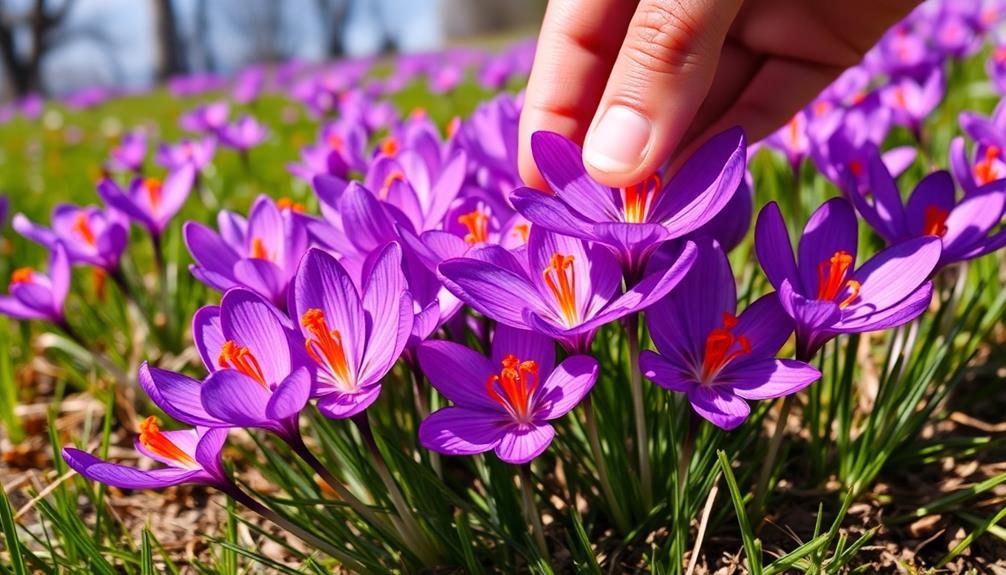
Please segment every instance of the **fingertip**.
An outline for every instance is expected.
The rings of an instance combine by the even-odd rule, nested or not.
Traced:
[[[589,131],[584,144],[583,153],[584,165],[593,178],[603,184],[618,187],[631,185],[647,177],[648,157],[652,155],[652,145],[654,130],[652,121],[643,114],[627,106],[615,105],[602,112]]]

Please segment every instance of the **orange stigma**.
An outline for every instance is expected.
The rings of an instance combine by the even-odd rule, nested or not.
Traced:
[[[324,312],[316,307],[306,311],[299,321],[312,337],[307,339],[305,343],[307,352],[318,365],[327,369],[333,377],[329,378],[334,385],[345,391],[354,391],[356,385],[352,382],[341,335],[338,330],[330,329],[327,324]]]
[[[558,253],[554,253],[551,259],[550,266],[543,271],[543,277],[546,284],[550,289],[559,305],[567,325],[572,326],[576,324],[579,318],[579,312],[576,299],[576,284],[575,269],[573,265],[574,257]]]
[[[502,369],[499,375],[491,375],[486,381],[486,389],[489,397],[501,406],[515,419],[523,423],[530,423],[531,417],[530,408],[534,394],[539,385],[539,367],[536,361],[531,360],[521,362],[514,354],[508,354],[502,361]]]
[[[400,147],[398,140],[392,136],[388,136],[381,141],[379,148],[381,153],[386,156],[397,156]]]
[[[345,143],[342,137],[337,134],[333,133],[327,136],[326,141],[329,147],[339,152],[343,151],[345,147]]]
[[[866,99],[866,95],[862,92],[858,92],[853,94],[851,98],[851,102],[853,105],[857,105],[861,103]]]
[[[140,425],[140,444],[149,451],[164,458],[175,462],[184,467],[195,468],[201,467],[192,457],[177,446],[161,432],[155,416],[149,416]]]
[[[906,109],[908,107],[904,89],[902,86],[896,86],[893,90],[893,95],[895,103],[899,108]]]
[[[488,230],[487,232],[489,218],[486,214],[479,210],[475,210],[458,217],[457,221],[468,228],[468,233],[464,238],[465,242],[470,245],[474,245],[484,243],[488,241]]]
[[[161,201],[163,184],[159,179],[153,178],[144,178],[142,185],[147,192],[150,204],[153,208],[157,207]]]
[[[281,210],[289,210],[298,213],[302,213],[306,210],[304,204],[293,201],[290,197],[281,197],[276,201],[277,207]]]
[[[974,167],[974,175],[976,182],[980,185],[984,185],[1003,178],[1002,168],[996,164],[1002,152],[999,147],[993,145],[987,147],[985,151],[985,158],[976,163]]]
[[[532,224],[526,223],[522,223],[514,226],[514,230],[521,238],[525,245],[528,241],[529,237],[530,225]]]
[[[79,212],[74,221],[73,230],[77,232],[88,245],[92,247],[96,247],[96,238],[90,226],[87,214],[83,212]]]
[[[262,385],[266,390],[270,390],[269,384],[266,381],[261,366],[252,352],[246,347],[242,347],[232,340],[228,340],[224,344],[218,357],[218,363],[221,368],[228,368],[237,370]]]
[[[735,359],[750,352],[751,346],[747,337],[743,335],[738,336],[732,333],[738,322],[734,315],[728,312],[723,312],[723,326],[715,328],[708,333],[706,340],[703,358],[702,379],[707,383],[728,364]]]
[[[257,237],[252,240],[251,258],[271,261],[268,252],[262,239]]]
[[[859,177],[863,174],[863,169],[864,169],[862,161],[857,159],[854,159],[849,162],[849,168],[854,176]]]
[[[448,138],[453,138],[457,133],[461,126],[462,122],[460,117],[454,116],[448,123],[446,127],[446,134]]]
[[[798,142],[800,133],[799,130],[799,116],[795,116],[788,122],[788,132],[791,145],[794,145]]]
[[[814,112],[817,117],[821,117],[830,111],[832,107],[831,103],[825,100],[820,100],[814,104],[813,109]]]
[[[388,175],[383,182],[379,194],[379,198],[383,200],[387,199],[390,191],[390,187],[397,181],[405,181],[405,176],[401,171],[395,170]]]
[[[1001,65],[1006,64],[1006,46],[1001,46],[996,48],[993,55],[995,62]]]
[[[425,108],[421,107],[417,107],[412,110],[410,114],[410,118],[414,120],[418,120],[426,118],[428,114]]]
[[[925,208],[922,234],[942,237],[947,233],[948,229],[945,223],[949,215],[949,211],[940,208],[934,205],[930,205]]]
[[[657,174],[653,174],[642,182],[622,189],[622,195],[625,217],[625,221],[631,223],[640,223],[645,222],[651,208],[661,187],[661,179]]]
[[[33,281],[34,270],[30,267],[22,267],[14,270],[11,276],[10,285],[30,283]]]
[[[853,256],[844,250],[838,250],[829,259],[820,263],[818,267],[819,290],[817,296],[817,300],[835,300],[846,287],[851,293],[839,303],[839,308],[845,308],[858,297],[861,285],[858,281],[850,279],[846,281],[846,277],[853,263]]]

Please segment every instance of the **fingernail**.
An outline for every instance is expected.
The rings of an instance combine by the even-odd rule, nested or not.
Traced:
[[[583,160],[599,171],[609,173],[617,173],[631,171],[638,167],[649,143],[652,128],[649,120],[628,107],[615,105],[607,109],[598,123],[587,137],[584,148]]]

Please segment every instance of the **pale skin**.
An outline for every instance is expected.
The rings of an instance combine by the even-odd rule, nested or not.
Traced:
[[[918,4],[918,0],[602,0],[550,0],[542,27],[520,121],[519,169],[526,184],[547,190],[531,156],[530,135],[537,130],[555,131],[583,145],[585,166],[596,181],[620,188],[637,183],[714,134],[737,124],[745,129],[750,143],[759,140],[785,123],[843,71],[857,64],[889,27],[908,14]]]

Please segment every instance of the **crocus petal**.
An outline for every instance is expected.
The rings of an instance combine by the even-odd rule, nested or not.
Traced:
[[[497,456],[504,462],[517,465],[527,463],[542,453],[548,447],[555,435],[555,429],[548,423],[538,423],[524,426],[512,426],[504,432],[495,449]]]
[[[80,450],[72,448],[63,448],[62,454],[68,466],[89,479],[108,485],[122,489],[156,489],[183,484],[205,476],[204,472],[200,469],[192,470],[176,468],[168,468],[145,471],[130,467],[106,462],[94,456]]]
[[[353,393],[334,392],[323,395],[317,402],[318,409],[324,416],[334,419],[342,419],[351,417],[367,409],[379,396],[381,389],[381,384],[373,384]]]
[[[511,193],[510,200],[516,210],[527,219],[535,224],[558,233],[582,239],[592,239],[594,236],[591,223],[572,210],[558,198],[549,194],[526,187],[517,189]]]
[[[869,202],[862,193],[856,192],[848,194],[853,203],[866,220],[886,241],[891,242],[908,235],[906,219],[899,190],[893,176],[889,172],[880,157],[877,151],[873,150],[868,160],[868,174],[873,201]]]
[[[201,402],[206,412],[211,416],[237,427],[275,428],[278,424],[268,416],[266,409],[272,394],[253,379],[234,369],[223,369],[212,373],[202,386]]]
[[[342,194],[339,201],[339,209],[345,229],[353,231],[347,235],[349,240],[360,252],[369,253],[377,249],[395,238],[394,224],[377,197],[356,182],[352,182]]]
[[[922,235],[926,218],[926,211],[931,207],[943,210],[949,214],[954,209],[955,201],[955,189],[953,180],[948,172],[941,170],[928,175],[920,181],[909,198],[905,207],[907,224],[909,233],[913,235]]]
[[[50,279],[50,288],[52,299],[52,303],[55,310],[62,310],[63,304],[69,290],[71,279],[71,269],[69,259],[62,243],[58,242],[52,247],[48,263],[48,275]]]
[[[966,253],[985,238],[990,230],[999,223],[1006,208],[1006,181],[998,181],[984,186],[965,197],[961,203],[951,210],[945,222],[947,231],[943,238],[943,260],[955,258]]]
[[[583,153],[580,147],[566,138],[553,132],[539,131],[531,135],[531,148],[533,157],[543,177],[551,189],[567,206],[571,206],[585,218],[594,221],[617,221],[621,219],[615,200],[615,190],[594,181],[586,171],[582,158]]]
[[[902,300],[919,287],[931,274],[941,257],[941,243],[939,238],[929,236],[911,239],[881,251],[872,258],[853,274],[854,279],[860,282],[858,297],[844,310],[842,322],[856,321],[876,312],[880,312]]]
[[[220,292],[224,292],[234,287],[239,287],[236,282],[231,276],[233,271],[228,271],[226,275],[200,267],[194,264],[190,264],[189,269],[190,273],[199,281],[205,285]]]
[[[818,280],[819,266],[822,262],[826,262],[838,251],[848,252],[855,263],[858,241],[858,227],[855,213],[847,200],[840,198],[833,198],[820,206],[812,215],[805,226],[799,244],[799,267],[803,289],[799,291],[809,296],[817,294],[819,290]]]
[[[727,385],[733,393],[742,398],[752,400],[770,399],[793,394],[819,379],[822,375],[817,369],[805,363],[787,359],[765,359],[747,363],[743,367],[728,365],[717,377],[716,385]]]
[[[422,421],[419,428],[419,441],[425,448],[448,455],[471,455],[485,452],[498,445],[508,426],[513,425],[510,421],[503,418],[502,414],[486,412],[458,407],[448,407],[435,412]]]
[[[402,297],[407,287],[406,279],[402,271],[402,251],[397,243],[391,242],[375,255],[376,259],[370,270],[364,290],[362,302],[363,309],[368,319],[368,340],[365,362],[372,368],[380,370],[398,357],[404,344],[402,330],[411,331],[413,314],[411,297],[405,304],[406,309],[402,310]],[[369,371],[366,365],[360,372]],[[402,324],[407,315],[407,326]]]
[[[483,355],[465,346],[453,342],[443,341],[428,341],[419,346],[417,352],[421,368],[434,388],[451,401],[460,406],[501,412],[502,408],[489,395],[486,390],[486,381],[499,370]]]
[[[599,369],[597,360],[589,356],[583,355],[575,355],[569,357],[559,364],[535,392],[533,413],[538,417],[549,420],[563,416],[579,404],[582,399],[589,393],[596,381]]]
[[[949,152],[949,158],[950,166],[954,176],[966,194],[971,192],[979,187],[974,178],[970,161],[967,154],[965,141],[963,137],[957,136],[951,142]]]
[[[785,343],[793,332],[794,326],[793,320],[786,312],[781,303],[777,294],[773,293],[762,297],[752,303],[739,315],[735,333],[746,336],[751,345],[749,353],[738,358],[738,362],[746,357],[765,357],[775,355]]]
[[[271,258],[276,258],[282,253],[285,241],[285,228],[282,215],[275,202],[267,196],[261,194],[255,201],[250,209],[246,237],[245,254],[253,254],[253,243],[260,242]]]
[[[217,427],[229,425],[228,423],[210,415],[203,407],[201,399],[202,382],[179,373],[151,367],[145,361],[140,367],[138,373],[138,382],[151,401],[169,416],[181,422],[194,426]]]
[[[688,393],[688,398],[693,408],[699,415],[722,429],[729,431],[739,426],[746,419],[750,412],[750,408],[744,399],[725,390],[702,385],[698,385]]]
[[[54,306],[54,299],[50,287],[39,283],[15,283],[10,288],[10,294],[18,301],[26,307],[32,309],[37,310],[54,319],[58,318],[60,314],[59,309]]]
[[[438,267],[439,273],[444,277],[447,288],[458,297],[481,313],[499,322],[520,328],[525,326],[522,313],[525,308],[539,310],[548,309],[539,293],[526,277],[493,264],[469,258],[458,258],[442,262]]]
[[[310,397],[312,384],[310,373],[306,367],[300,367],[277,385],[266,406],[265,415],[271,419],[280,420],[295,416],[303,409]]]
[[[733,127],[712,137],[693,153],[685,162],[667,185],[659,192],[651,209],[650,222],[661,222],[673,238],[682,236],[701,227],[719,213],[735,194],[744,176],[747,158],[745,133],[738,127]]]
[[[885,309],[859,317],[838,322],[830,328],[836,332],[855,333],[888,329],[902,325],[916,318],[928,309],[932,298],[933,284],[927,281],[901,301]]]
[[[366,329],[366,320],[357,290],[352,280],[341,265],[332,256],[317,248],[311,248],[302,260],[295,278],[295,299],[297,315],[300,319],[309,309],[319,309],[323,311],[329,328],[339,330],[342,335],[343,348],[350,368],[354,373],[360,364],[364,350]]]
[[[201,223],[190,221],[183,226],[184,238],[189,251],[195,261],[203,268],[229,278],[231,277],[234,265],[240,257],[228,244],[224,242],[218,234]]]
[[[219,367],[219,357],[221,349],[226,341],[221,325],[219,306],[205,306],[194,312],[192,323],[192,334],[194,343],[208,371],[216,371]]]
[[[142,209],[129,197],[125,193],[116,182],[108,178],[103,178],[99,183],[97,187],[97,192],[100,198],[110,207],[121,212],[133,220],[143,225],[152,230],[156,230],[157,226],[150,214]]]
[[[228,436],[229,429],[223,428],[212,428],[204,431],[200,430],[201,435],[196,446],[194,454],[194,458],[203,468],[203,469],[214,477],[226,482],[227,474],[223,467],[220,454]]]
[[[190,164],[188,164],[169,174],[162,185],[160,202],[156,213],[159,226],[163,229],[164,225],[181,209],[187,199],[195,181],[195,168]]]
[[[698,384],[694,376],[688,370],[688,365],[675,363],[661,355],[649,350],[643,350],[640,356],[640,369],[643,375],[658,385],[669,390],[684,393],[688,393]]]
[[[755,247],[760,265],[770,283],[778,290],[783,280],[789,280],[792,285],[799,285],[797,268],[792,247],[784,219],[776,202],[768,202],[759,214],[755,231]]]
[[[233,276],[239,283],[245,286],[276,304],[282,304],[285,291],[286,283],[283,270],[273,262],[267,260],[255,258],[246,258],[237,261],[234,265]]]
[[[27,306],[17,299],[13,297],[0,295],[0,313],[15,319],[24,320],[50,319],[49,312],[38,310]]]
[[[814,330],[832,325],[841,318],[841,310],[836,302],[829,300],[815,300],[809,299],[794,291],[788,280],[784,280],[778,292],[780,303],[796,324],[798,333],[808,330]]]
[[[290,338],[283,314],[260,295],[245,289],[237,288],[227,292],[222,299],[220,309],[223,338],[250,349],[262,370],[265,380],[269,384],[276,384],[287,376],[291,370],[291,344]]]

